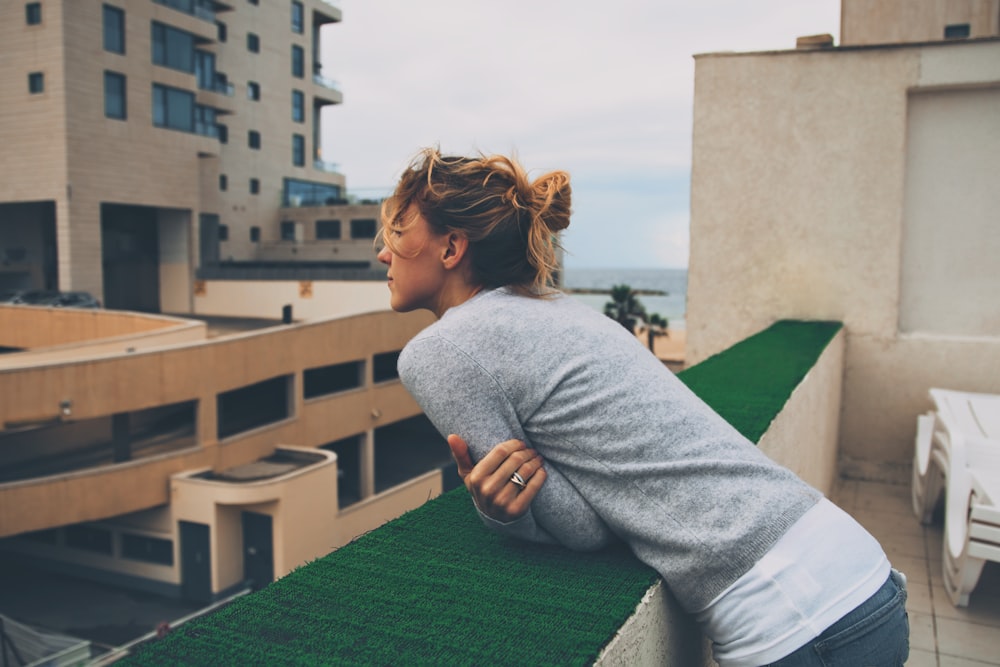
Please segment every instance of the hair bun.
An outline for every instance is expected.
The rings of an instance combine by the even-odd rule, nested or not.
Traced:
[[[532,183],[535,214],[536,219],[551,232],[557,232],[567,228],[570,222],[571,208],[571,190],[569,173],[563,171],[553,171],[541,176]]]

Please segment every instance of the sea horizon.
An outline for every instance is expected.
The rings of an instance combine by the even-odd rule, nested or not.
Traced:
[[[669,328],[685,329],[687,269],[618,267],[604,268],[582,268],[564,267],[562,272],[564,288],[574,289],[610,290],[612,286],[625,284],[636,290],[662,292],[662,294],[640,294],[638,298],[648,314],[655,313],[667,319]],[[601,312],[609,299],[607,294],[573,293],[573,297]]]

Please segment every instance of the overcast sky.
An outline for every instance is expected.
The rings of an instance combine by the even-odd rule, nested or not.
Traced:
[[[449,153],[516,153],[532,174],[563,168],[572,175],[574,217],[563,239],[568,268],[678,268],[687,267],[694,53],[792,49],[798,36],[830,32],[839,43],[839,0],[605,0],[338,0],[344,22],[323,29],[323,74],[339,82],[345,103],[324,109],[322,156],[346,175],[349,192],[385,194],[417,149],[436,144]]]

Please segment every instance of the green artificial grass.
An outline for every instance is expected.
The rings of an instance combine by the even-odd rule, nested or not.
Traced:
[[[752,442],[757,443],[798,385],[816,362],[820,355],[843,325],[838,322],[804,321],[783,320],[686,370],[677,374],[693,391]]]
[[[218,611],[184,624],[162,639],[142,646],[121,664],[146,665],[590,665],[632,612],[658,575],[619,546],[596,553],[577,553],[503,538],[482,526],[463,487],[437,498],[328,555],[298,569],[260,591],[238,599]],[[841,325],[817,322],[781,322],[684,372],[680,378],[755,443]]]

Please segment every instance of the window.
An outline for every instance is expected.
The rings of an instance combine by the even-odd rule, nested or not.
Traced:
[[[282,221],[280,224],[280,236],[282,241],[294,241],[296,238],[296,223],[293,221]]]
[[[353,219],[351,222],[351,239],[368,238],[375,238],[377,225],[375,219]]]
[[[225,75],[216,72],[216,58],[215,54],[205,51],[195,50],[194,54],[195,64],[195,71],[199,89],[212,91],[219,90],[225,90],[226,86]]]
[[[315,235],[316,239],[339,239],[341,236],[341,220],[317,220],[315,224]]]
[[[28,74],[28,85],[29,93],[34,94],[38,94],[44,92],[44,74],[41,72],[34,72]]]
[[[66,543],[68,547],[112,555],[112,536],[110,531],[92,526],[79,524],[67,526],[65,530]]]
[[[248,146],[252,149],[260,150],[261,146],[261,137],[259,132],[251,129],[248,133]]]
[[[364,361],[352,361],[321,367],[305,369],[303,375],[303,388],[304,398],[308,399],[359,388],[363,385]]]
[[[305,103],[303,91],[293,90],[292,93],[292,120],[295,122],[302,123],[305,119]]]
[[[218,41],[224,43],[227,41],[228,33],[227,26],[225,23],[216,21],[217,31],[217,37]]]
[[[260,188],[260,184],[259,179],[255,178],[251,178],[249,181],[249,190],[251,194],[259,194]]]
[[[152,31],[153,52],[152,63],[189,73],[195,73],[195,39],[193,34],[156,22],[152,22]]]
[[[26,19],[26,23],[29,25],[39,25],[42,21],[42,8],[40,2],[30,2],[25,5]],[[293,22],[294,20],[294,5],[293,7]]]
[[[213,137],[217,137],[216,111],[214,108],[201,105],[195,105],[193,110],[194,112],[194,132],[204,136]]]
[[[299,78],[304,78],[304,49],[300,46],[296,45],[292,45],[292,75]]]
[[[260,101],[260,85],[256,82],[250,81],[247,85],[247,95],[249,100],[256,101]]]
[[[104,71],[104,90],[105,116],[109,118],[117,119],[126,120],[126,79],[124,75],[114,72]]]
[[[250,235],[250,241],[256,243],[260,241],[260,227],[256,226],[252,226],[249,231]]]
[[[165,565],[174,565],[173,541],[127,533],[123,533],[121,545],[123,558]]]
[[[224,224],[218,224],[218,239],[221,241],[228,241],[229,237],[229,233],[228,226]]]
[[[305,139],[304,135],[294,134],[293,139],[292,151],[293,165],[301,167],[305,165]]]
[[[373,355],[373,382],[377,383],[394,379],[398,379],[397,363],[401,350],[390,352]]]
[[[293,0],[291,4],[291,26],[293,33],[302,34],[304,30],[304,14],[303,5],[300,1]]]
[[[228,126],[221,124],[217,124],[216,129],[218,139],[221,144],[228,144]]]
[[[259,0],[248,0],[249,4],[256,5],[260,4],[259,3]]]
[[[153,89],[153,122],[155,126],[191,132],[194,132],[194,111],[195,105],[194,94],[187,91],[154,84]]]
[[[105,4],[103,7],[103,40],[104,50],[115,53],[121,54],[125,54],[125,17],[122,9]]]
[[[966,23],[964,24],[956,24],[946,25],[944,31],[944,39],[962,39],[970,37],[970,25]]]
[[[219,187],[220,191],[228,191],[228,178],[226,174],[220,174],[219,179]]]
[[[285,178],[282,199],[282,206],[296,207],[301,206],[315,206],[337,204],[347,202],[342,198],[340,186],[332,184]]]
[[[255,53],[259,53],[260,49],[260,44],[258,35],[254,33],[247,33],[247,49],[251,52]]]
[[[292,383],[290,376],[280,376],[271,379],[218,394],[217,399],[217,436],[221,438],[286,419],[290,416],[289,389]]]

